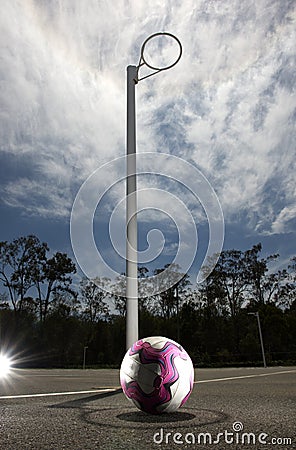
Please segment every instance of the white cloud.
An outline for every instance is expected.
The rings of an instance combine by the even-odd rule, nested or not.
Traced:
[[[245,212],[251,226],[266,232],[277,232],[286,228],[283,224],[295,206],[294,154],[295,66],[295,6],[294,2],[233,0],[229,2],[152,0],[145,2],[116,0],[112,2],[69,0],[35,1],[3,0],[1,16],[1,95],[0,145],[2,151],[29,154],[34,162],[31,179],[13,179],[1,188],[6,204],[23,208],[30,214],[68,216],[73,198],[73,189],[103,163],[125,153],[125,83],[126,65],[138,63],[140,46],[149,34],[165,30],[175,33],[182,42],[184,55],[173,69],[139,83],[137,93],[138,150],[170,152],[195,162],[208,177],[218,194],[228,222]],[[276,199],[265,192],[275,179],[281,194]]]
[[[281,233],[285,232],[294,231],[294,228],[296,220],[296,205],[291,205],[293,206],[288,206],[283,208],[272,224],[271,228],[272,232],[277,233]]]
[[[69,191],[60,188],[60,186],[53,184],[49,187],[48,183],[42,187],[42,184],[36,181],[23,178],[16,183],[12,182],[8,183],[2,191],[2,200],[12,207],[24,208],[25,205],[26,214],[31,215],[39,215],[43,217],[50,218],[55,217],[60,218],[64,218],[68,217],[70,208],[72,204],[72,198]]]

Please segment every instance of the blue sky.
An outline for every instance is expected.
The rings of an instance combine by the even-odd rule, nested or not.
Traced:
[[[196,167],[206,178],[216,193],[223,211],[225,226],[224,248],[246,249],[259,242],[263,243],[263,254],[280,253],[279,265],[284,265],[296,254],[295,235],[295,41],[296,1],[267,0],[191,1],[164,0],[132,1],[59,0],[33,1],[4,0],[1,5],[1,84],[0,149],[1,155],[0,178],[1,211],[0,240],[9,240],[32,233],[48,243],[52,251],[61,250],[73,255],[70,238],[70,218],[73,202],[82,185],[92,173],[103,165],[125,154],[126,65],[138,63],[141,45],[150,34],[160,31],[173,32],[182,42],[183,54],[179,63],[172,69],[140,82],[137,87],[137,120],[138,152],[160,152],[176,156]],[[163,255],[151,263],[152,269],[171,259],[178,237],[178,222],[183,214],[176,201],[175,218],[166,216],[168,198],[156,195],[158,208],[164,212],[143,211],[139,226],[140,248],[144,249],[149,229],[160,228],[167,241]],[[193,214],[198,229],[199,261],[206,252],[208,236],[206,215],[181,188],[165,178],[145,177],[138,183],[146,189],[153,187],[177,196]],[[108,236],[108,222],[110,218],[112,201],[106,200],[97,213],[95,233],[110,265],[115,264],[117,272],[124,269],[123,260],[112,252]],[[116,206],[124,197],[124,183],[117,183],[110,195]],[[115,228],[120,236],[123,215],[115,217]],[[162,57],[152,45],[149,56],[159,62]],[[100,182],[108,187],[110,173],[102,171]],[[172,169],[172,177],[177,181],[180,169],[177,163]],[[171,56],[175,48],[167,43],[167,55]],[[184,218],[181,227],[188,226]]]

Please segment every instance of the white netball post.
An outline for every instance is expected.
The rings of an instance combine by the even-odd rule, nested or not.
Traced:
[[[152,34],[147,38],[142,45],[140,58],[138,66],[127,66],[127,170],[126,193],[126,348],[129,349],[133,343],[138,340],[138,279],[137,274],[138,262],[137,253],[138,249],[137,240],[137,184],[136,161],[136,124],[135,101],[135,87],[138,82],[159,72],[171,68],[177,64],[181,57],[182,53],[182,47],[178,38],[171,33],[163,32]],[[178,44],[179,52],[178,58],[171,64],[160,68],[150,64],[144,56],[144,51],[147,44],[151,40],[162,36],[172,38]],[[139,69],[145,65],[154,72],[139,78]]]

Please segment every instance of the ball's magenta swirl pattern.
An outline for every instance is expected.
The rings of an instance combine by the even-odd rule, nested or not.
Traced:
[[[130,349],[129,354],[131,356],[138,354],[141,364],[146,364],[155,363],[159,364],[160,370],[160,375],[155,375],[154,385],[154,390],[148,394],[143,391],[135,380],[128,382],[122,380],[122,387],[125,394],[128,398],[135,400],[143,411],[154,414],[158,414],[161,412],[157,408],[161,405],[170,401],[172,397],[171,390],[171,386],[179,379],[179,375],[174,360],[177,356],[185,360],[189,357],[188,356],[181,346],[177,346],[171,342],[167,341],[163,347],[159,349],[151,346],[151,344],[142,340],[138,340]],[[190,390],[183,400],[181,404],[184,404],[190,395],[193,384],[193,378],[190,381]]]

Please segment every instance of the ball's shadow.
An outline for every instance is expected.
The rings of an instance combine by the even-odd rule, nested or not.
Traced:
[[[183,412],[179,411],[172,413],[166,413],[159,415],[153,415],[140,411],[132,411],[134,412],[123,413],[115,416],[120,420],[128,422],[145,423],[156,423],[156,424],[172,422],[180,422],[192,420],[196,417],[195,415],[187,412]]]

